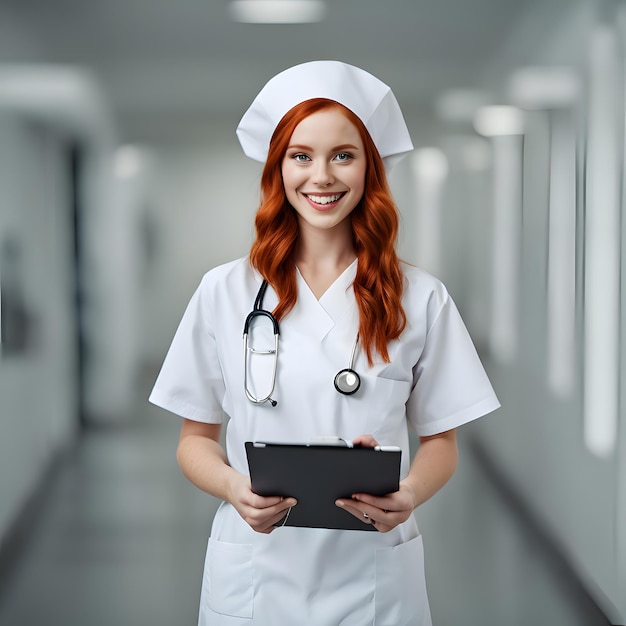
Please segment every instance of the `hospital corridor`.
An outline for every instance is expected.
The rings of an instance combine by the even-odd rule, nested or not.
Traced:
[[[178,419],[146,404],[144,396],[138,395],[134,417],[122,426],[91,430],[84,434],[79,444],[58,463],[38,500],[28,511],[30,516],[16,538],[20,545],[1,572],[0,625],[13,626],[47,623],[55,626],[170,625],[195,624],[204,550],[217,501],[189,484],[176,468],[173,450],[178,436]],[[425,541],[427,579],[434,625],[507,626],[541,625],[602,626],[611,623],[531,521],[526,520],[509,494],[490,475],[490,470],[465,447],[457,474],[444,490],[416,514]],[[146,391],[148,380],[138,387]],[[309,624],[304,614],[301,624]]]
[[[208,271],[247,256],[255,237],[255,212],[266,199],[259,193],[264,157],[249,159],[237,125],[269,79],[289,68],[340,60],[379,77],[394,91],[413,148],[395,163],[380,154],[399,215],[398,254],[407,275],[426,276],[452,296],[501,407],[490,395],[479,420],[476,413],[457,429],[459,465],[447,485],[414,510],[420,537],[432,626],[624,626],[626,624],[626,3],[623,0],[0,0],[0,626],[202,626],[201,593],[211,595],[205,562],[209,538],[217,544],[226,520],[239,532],[237,510],[196,487],[182,474],[176,455],[183,415],[193,422],[184,394],[195,384],[207,401],[198,414],[225,415],[221,436],[236,462],[239,438],[275,426],[257,425],[250,416],[282,426],[287,408],[300,405],[312,424],[344,424],[361,410],[401,416],[396,432],[381,427],[382,447],[419,449],[415,415],[437,380],[424,390],[426,349],[410,363],[406,380],[398,346],[417,335],[425,344],[437,337],[440,310],[421,337],[413,318],[391,344],[388,370],[366,360],[360,327],[318,340],[341,364],[330,373],[320,363],[298,358],[310,340],[281,318],[281,358],[276,351],[248,350],[243,323],[259,302],[247,294],[241,311],[226,307],[237,299],[224,285],[208,307],[206,293],[198,289]],[[181,321],[197,314],[184,357],[170,360],[166,375],[182,410],[176,416],[148,400]],[[279,378],[271,367],[251,373],[252,384],[271,380],[268,398],[249,393],[248,358],[275,354]],[[327,186],[325,193],[305,191],[310,205],[332,215],[349,192]],[[372,535],[380,553],[403,545],[382,543],[384,535],[350,530],[297,528],[298,532]],[[279,176],[286,199],[280,210],[300,211],[289,194],[289,172],[283,161]],[[437,396],[442,404],[472,385],[468,376]],[[333,142],[334,160],[352,160],[352,144]],[[297,623],[284,626],[327,626],[303,609]],[[331,590],[330,596],[347,603],[356,585]],[[312,407],[343,407],[318,423]],[[228,624],[267,621],[225,613]],[[343,552],[319,559],[335,570]],[[208,330],[218,309],[223,332]],[[381,523],[365,512],[357,524]],[[309,300],[322,310],[327,293]],[[333,377],[348,373],[343,391]],[[298,267],[299,304],[305,280]],[[451,372],[467,353],[449,359]],[[274,528],[271,540],[294,529]],[[355,617],[341,626],[368,626]],[[286,390],[285,379],[303,382]],[[260,128],[265,115],[250,116]],[[384,626],[408,626],[383,619]]]

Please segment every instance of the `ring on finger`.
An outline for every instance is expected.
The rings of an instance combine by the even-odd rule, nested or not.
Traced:
[[[369,519],[369,515],[366,513],[364,512],[362,513],[364,518],[367,520]]]

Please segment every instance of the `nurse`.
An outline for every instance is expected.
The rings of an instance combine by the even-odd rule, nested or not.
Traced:
[[[209,270],[190,301],[149,399],[184,418],[176,457],[185,476],[201,489],[223,500],[214,520],[208,544],[202,586],[199,625],[308,624],[317,626],[430,625],[431,621],[424,576],[422,539],[412,512],[447,483],[457,466],[456,428],[500,406],[452,299],[437,278],[398,260],[395,249],[399,217],[387,184],[386,170],[413,147],[396,99],[388,86],[360,68],[334,61],[318,61],[291,67],[268,82],[243,117],[236,132],[246,155],[265,163],[261,180],[261,200],[256,216],[256,238],[248,256]],[[281,526],[281,520],[297,503],[293,498],[261,497],[251,491],[244,441],[305,441],[332,434],[360,445],[394,445],[403,448],[400,489],[381,498],[364,493],[336,501],[336,506],[379,532]],[[275,372],[272,353],[275,332],[270,318],[253,319],[246,356],[241,346],[244,321],[253,307],[271,311],[279,326],[279,348]],[[421,442],[413,460],[409,458],[409,427],[417,433]],[[347,390],[334,385],[336,373],[351,368]],[[225,446],[221,445],[222,423],[226,423]]]

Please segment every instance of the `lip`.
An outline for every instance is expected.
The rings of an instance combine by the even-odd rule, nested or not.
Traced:
[[[315,210],[320,211],[328,211],[336,207],[346,194],[348,192],[342,191],[340,192],[325,192],[324,194],[316,193],[306,194],[308,193],[301,193],[307,201]],[[332,202],[321,204],[315,202],[308,196],[332,196],[334,195],[339,195],[338,199]]]

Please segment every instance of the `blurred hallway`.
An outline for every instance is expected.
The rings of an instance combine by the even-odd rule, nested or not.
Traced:
[[[39,624],[54,626],[182,626],[195,624],[205,546],[216,501],[188,484],[177,469],[174,456],[179,420],[145,402],[149,379],[137,401],[135,420],[122,426],[88,430],[51,479],[37,508],[38,516],[18,558],[0,579],[0,626],[28,626]],[[471,426],[461,432],[461,461],[456,475],[445,489],[417,512],[425,539],[427,574],[434,626],[601,626],[609,623],[531,529],[522,522],[518,511],[487,476],[467,441]]]
[[[148,624],[177,625],[196,623],[198,587],[211,518],[217,503],[190,485],[178,470],[175,459],[178,420],[148,404],[144,395],[138,399],[135,419],[123,425],[86,430],[75,450],[66,457],[45,491],[32,532],[11,571],[5,572],[0,580],[0,625],[5,626],[24,626],[45,623],[57,626],[94,626]]]
[[[85,0],[7,0],[0,5],[0,581],[0,626],[195,625],[206,543],[216,502],[185,482],[174,461],[179,421],[146,403],[152,374],[137,385],[135,372],[160,365],[189,298],[206,270],[249,253],[262,166],[243,155],[234,128],[265,80],[284,68],[312,59],[335,58],[373,72],[393,88],[417,150],[395,168],[389,180],[401,215],[400,257],[440,278],[453,296],[482,357],[503,408],[460,431],[461,466],[448,487],[416,512],[425,538],[428,583],[436,626],[596,625],[608,623],[542,536],[555,537],[577,574],[614,624],[626,623],[626,183],[626,3],[613,0],[485,0],[434,2],[350,0],[330,4],[322,22],[251,24],[234,19],[231,2]],[[506,476],[536,522],[535,530],[522,522],[525,515],[501,478]],[[494,470],[475,457],[476,441]]]

